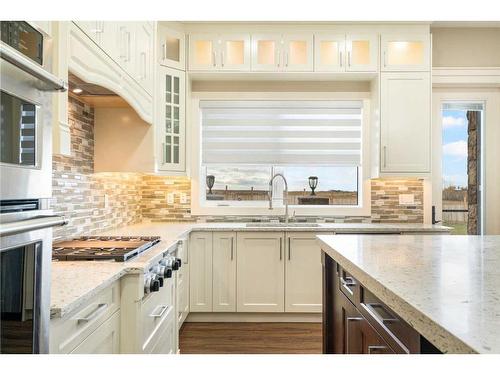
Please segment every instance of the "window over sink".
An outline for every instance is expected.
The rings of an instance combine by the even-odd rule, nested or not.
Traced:
[[[364,146],[366,139],[364,124],[364,100],[199,100],[199,127],[198,131],[200,151],[197,177],[193,181],[197,188],[193,189],[194,199],[193,214],[207,214],[280,215],[279,209],[284,207],[285,185],[281,179],[275,179],[272,193],[274,212],[269,210],[269,181],[274,174],[281,173],[286,177],[288,186],[288,206],[298,215],[308,215],[365,214],[367,207],[365,187],[362,182],[368,178],[363,173]]]

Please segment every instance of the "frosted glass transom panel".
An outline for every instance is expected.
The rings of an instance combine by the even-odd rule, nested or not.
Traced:
[[[275,49],[276,51],[275,41],[271,40],[258,40],[258,64],[265,65],[275,65]]]
[[[370,58],[370,42],[367,40],[356,40],[352,42],[351,59],[351,65],[368,65],[371,63]]]
[[[307,41],[289,41],[289,59],[288,64],[293,65],[303,65],[307,64]]]
[[[225,41],[226,47],[226,51],[225,64],[232,65],[244,65],[245,50],[244,45],[244,41],[240,40],[236,40],[234,41]]]
[[[172,60],[178,62],[180,61],[180,39],[178,38],[171,37],[167,37],[165,42],[166,44],[166,58],[170,60]]]
[[[339,63],[339,42],[335,41],[320,41],[320,61],[322,65],[335,65]]]
[[[420,41],[394,41],[388,42],[387,53],[387,61],[388,65],[420,65],[424,64],[424,42]]]
[[[195,40],[195,63],[199,65],[208,65],[212,64],[212,53],[213,49],[211,40]]]

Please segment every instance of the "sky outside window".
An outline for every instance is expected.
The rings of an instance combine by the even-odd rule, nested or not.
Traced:
[[[466,111],[462,110],[443,110],[442,114],[443,118],[443,128],[442,139],[443,147],[442,151],[443,156],[442,161],[443,185],[444,188],[451,186],[462,187],[467,187],[467,141],[468,137]]]

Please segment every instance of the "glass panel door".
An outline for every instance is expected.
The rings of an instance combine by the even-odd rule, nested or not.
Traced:
[[[314,58],[315,71],[321,72],[332,71],[345,71],[345,35],[341,34],[335,35],[323,35],[319,34],[315,36],[315,44],[314,48],[315,60]]]
[[[38,293],[37,288],[40,288],[39,275],[36,271],[39,253],[41,249],[41,242],[0,251],[0,354],[35,353],[39,351],[37,339],[38,307],[35,297]]]

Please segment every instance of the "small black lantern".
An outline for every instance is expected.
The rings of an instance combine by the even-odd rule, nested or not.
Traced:
[[[315,190],[318,184],[318,177],[316,176],[310,176],[308,179],[310,189],[311,187],[312,193],[311,191],[311,196],[315,196]]]
[[[213,175],[207,175],[206,178],[206,183],[209,190],[208,194],[212,195],[212,189],[214,185],[215,181],[215,176]]]

